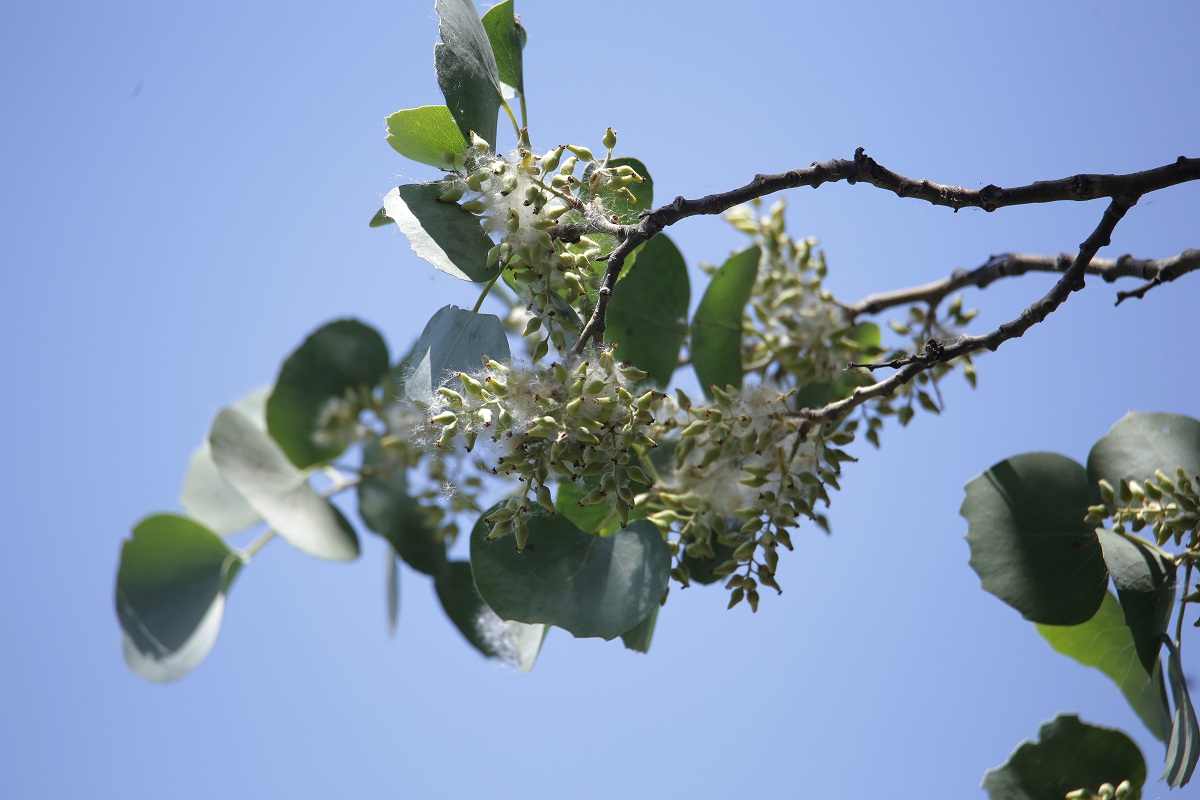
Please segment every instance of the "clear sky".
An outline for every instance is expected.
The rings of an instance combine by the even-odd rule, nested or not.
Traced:
[[[418,261],[399,232],[366,227],[390,187],[431,176],[385,144],[383,117],[396,109],[441,102],[432,67],[433,2],[82,2],[10,4],[0,31],[0,293],[5,571],[0,609],[0,795],[7,798],[230,797],[779,797],[863,797],[886,788],[897,798],[978,796],[981,775],[1061,710],[1133,733],[1157,776],[1163,755],[1106,678],[1057,656],[1016,612],[980,590],[963,538],[962,484],[996,461],[1019,452],[1050,449],[1083,461],[1090,445],[1130,408],[1200,415],[1195,348],[1200,275],[1113,309],[1114,287],[1093,285],[1039,327],[978,362],[979,390],[951,382],[946,414],[885,431],[882,451],[859,450],[831,510],[832,537],[804,528],[780,568],[785,594],[727,613],[721,590],[673,591],[648,656],[554,632],[529,676],[481,659],[443,618],[427,579],[404,572],[399,633],[386,637],[381,541],[366,534],[360,562],[328,565],[275,543],[238,578],[217,648],[195,673],[168,687],[147,684],[124,667],[112,596],[119,549],[132,524],[152,510],[174,510],[187,459],[220,406],[273,379],[281,359],[321,322],[352,315],[375,325],[402,352],[440,305],[472,303],[477,292]],[[607,124],[620,132],[619,150],[648,164],[661,201],[731,188],[754,175],[851,155],[858,145],[896,172],[969,187],[1149,168],[1200,153],[1200,78],[1195,58],[1197,3],[687,2],[517,2],[530,36],[525,59],[533,143],[598,142]],[[1072,251],[1099,220],[1102,202],[955,214],[862,186],[834,185],[788,197],[792,233],[819,236],[832,268],[828,286],[842,299],[933,280],[1006,251]],[[1162,191],[1131,210],[1104,256],[1166,257],[1200,243],[1200,184]],[[744,239],[720,220],[688,220],[670,232],[691,264],[720,261]],[[1049,285],[1035,276],[967,296],[986,310],[976,331],[1013,315]],[[1189,632],[1183,658],[1195,676],[1200,640]]]

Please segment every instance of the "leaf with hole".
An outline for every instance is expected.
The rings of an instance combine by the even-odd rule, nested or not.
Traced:
[[[1002,461],[968,483],[960,512],[968,521],[967,539],[971,552],[970,564],[980,577],[983,588],[1021,612],[1030,621],[1053,625],[1077,625],[1093,617],[1106,593],[1108,574],[1095,532],[1084,520],[1089,503],[1089,490],[1085,468],[1068,458],[1054,453],[1027,453]]]
[[[188,518],[171,514],[150,515],[133,528],[132,538],[123,544],[116,586],[116,611],[122,628],[125,659],[132,670],[155,683],[175,680],[190,671],[209,654],[217,638],[224,614],[226,594],[243,563],[241,556],[229,548],[215,532]]]

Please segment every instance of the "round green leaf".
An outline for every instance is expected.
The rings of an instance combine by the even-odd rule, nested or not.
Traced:
[[[1075,625],[1093,617],[1105,595],[1108,575],[1094,530],[1084,522],[1090,500],[1085,468],[1068,458],[1052,453],[1029,453],[1004,460],[967,484],[966,495],[960,511],[969,523],[967,538],[971,551],[970,565],[979,574],[984,589],[1008,603],[1033,622],[1055,625]]]
[[[386,215],[395,222],[408,239],[414,252],[439,270],[462,280],[477,282],[486,282],[496,275],[499,265],[487,269],[487,255],[494,244],[481,227],[478,219],[455,203],[442,202],[437,199],[444,190],[440,183],[427,184],[409,184],[396,187],[386,194],[383,201]]]
[[[415,569],[428,575],[437,576],[447,563],[446,542],[436,536],[436,530],[428,524],[416,500],[408,494],[406,466],[381,448],[378,437],[372,437],[363,444],[363,477],[357,488],[359,511],[363,521],[368,527],[388,540],[402,559]]]
[[[491,46],[496,63],[500,81],[516,90],[519,94],[524,94],[522,56],[522,52],[527,40],[527,33],[514,14],[513,0],[505,0],[487,11],[483,16],[481,21]]]
[[[1165,741],[1171,725],[1165,699],[1165,689],[1161,671],[1148,670],[1139,657],[1135,642],[1120,604],[1112,594],[1106,593],[1100,608],[1091,619],[1081,624],[1069,626],[1035,625],[1038,631],[1056,651],[1073,659],[1084,665],[1098,669],[1112,680],[1152,734]]]
[[[495,147],[496,140],[497,115],[503,100],[498,69],[492,48],[472,0],[436,0],[435,9],[440,19],[439,30],[441,42],[434,46],[435,67],[440,88],[464,138],[468,140],[472,131]]]
[[[1176,565],[1173,559],[1165,558],[1155,549],[1136,539],[1099,528],[1096,532],[1101,545],[1106,565],[1116,587],[1126,623],[1131,633],[1140,659],[1147,672],[1153,672],[1158,661],[1162,638],[1166,631],[1173,612],[1176,590]]]
[[[691,345],[692,363],[705,394],[711,399],[710,385],[741,387],[743,375],[741,355],[743,314],[755,282],[761,251],[756,245],[730,257],[712,277],[692,321],[691,330]]]
[[[207,437],[202,444],[192,455],[181,493],[181,502],[188,515],[220,534],[244,530],[262,522],[261,516],[222,477],[213,460]],[[264,386],[234,403],[233,407],[243,413],[262,430],[266,429],[265,405],[271,389]]]
[[[116,610],[123,632],[125,661],[135,672],[152,681],[165,682],[179,678],[200,663],[213,648],[223,619],[226,593],[243,563],[239,555],[226,546],[217,534],[193,520],[178,515],[160,514],[143,519],[133,530],[132,538],[123,544],[116,586]]]
[[[1173,414],[1130,412],[1115,424],[1106,435],[1093,446],[1088,458],[1088,478],[1094,498],[1098,497],[1097,481],[1104,478],[1115,487],[1121,482],[1131,480],[1145,480],[1153,477],[1156,470],[1161,470],[1174,480],[1178,467],[1183,467],[1190,477],[1200,476],[1200,421],[1185,416]]]
[[[448,564],[435,581],[435,587],[446,614],[469,642],[486,657],[502,659],[528,673],[533,667],[548,629],[545,625],[502,620],[481,598],[475,586],[470,563],[456,560]]]
[[[423,106],[419,108],[399,110],[386,118],[388,132],[387,141],[400,154],[417,162],[444,169],[450,165],[445,156],[446,152],[458,156],[464,153],[468,144],[459,129],[449,109],[445,106]]]
[[[987,771],[982,784],[992,800],[1062,800],[1069,792],[1082,788],[1095,792],[1104,782],[1116,785],[1127,779],[1131,785],[1129,800],[1139,800],[1147,773],[1144,757],[1135,743],[1123,731],[1082,723],[1076,715],[1062,714],[1040,728],[1038,742],[1024,741],[1003,766]]]
[[[457,372],[475,373],[482,369],[484,356],[503,362],[511,358],[508,341],[501,321],[494,315],[477,313],[449,305],[439,310],[428,322],[407,361],[412,371],[405,379],[405,393],[409,399],[428,405],[432,403],[437,388],[451,381],[458,381],[452,376]]]
[[[372,328],[355,320],[345,319],[326,324],[313,333],[284,362],[266,407],[267,429],[295,466],[306,467],[329,460],[341,454],[352,439],[357,425],[357,400],[347,399],[355,392],[371,392],[388,370],[389,362],[387,347],[379,333]]]
[[[278,535],[303,552],[328,560],[352,560],[360,554],[357,535],[341,512],[309,486],[303,473],[292,464],[277,443],[239,411],[227,408],[219,413],[214,421],[209,440],[215,462],[223,477],[262,517]]]
[[[656,527],[645,520],[637,520],[608,537],[598,537],[579,530],[561,515],[532,517],[529,521],[529,537],[525,551],[516,552],[511,537],[485,542],[489,526],[481,520],[471,534],[471,562],[477,588],[487,604],[502,618],[560,626],[578,637],[615,638],[640,623],[661,600],[669,579],[670,551]]]
[[[676,246],[662,233],[641,247],[637,259],[616,285],[607,309],[606,338],[618,347],[617,354],[620,359],[650,373],[651,380],[661,388],[667,385],[678,363],[680,350],[688,327],[687,317],[690,300],[690,289],[686,263]]]

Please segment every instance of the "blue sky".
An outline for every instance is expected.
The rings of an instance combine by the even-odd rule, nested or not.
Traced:
[[[382,546],[371,537],[354,565],[323,564],[276,543],[262,553],[235,586],[218,646],[197,672],[166,688],[148,684],[125,669],[111,596],[120,544],[135,521],[151,511],[175,509],[186,462],[218,408],[273,378],[281,359],[321,322],[352,315],[373,324],[402,352],[439,306],[474,302],[475,291],[419,262],[399,233],[365,226],[392,185],[432,177],[385,144],[383,117],[396,109],[441,102],[432,67],[433,3],[30,3],[9,9],[1,34],[0,331],[3,335],[7,579],[3,582],[0,715],[4,722],[2,797],[316,797],[771,796],[851,797],[886,787],[897,797],[973,797],[982,774],[1061,710],[1134,733],[1157,776],[1162,754],[1106,679],[1056,655],[1016,613],[982,591],[967,563],[961,485],[998,459],[1048,449],[1083,460],[1090,445],[1130,408],[1200,415],[1193,343],[1200,284],[1194,275],[1114,310],[1114,287],[1093,285],[1028,335],[979,360],[980,389],[951,384],[946,413],[886,431],[882,451],[861,450],[831,508],[832,536],[802,529],[780,569],[785,594],[727,613],[722,591],[673,591],[648,657],[554,632],[530,676],[483,661],[443,619],[427,580],[404,572],[399,634],[385,635]],[[529,34],[526,77],[534,144],[597,143],[607,124],[620,132],[619,150],[648,164],[661,201],[731,188],[752,176],[852,154],[857,146],[902,174],[975,188],[1092,172],[1128,172],[1198,154],[1200,75],[1194,59],[1197,4],[1033,3],[655,3],[615,0],[602,4],[517,2]],[[834,185],[789,196],[791,232],[819,237],[830,261],[829,287],[843,300],[935,279],[1004,251],[1054,253],[1075,248],[1100,218],[1101,202],[955,214],[861,186]],[[1200,244],[1200,185],[1161,191],[1130,211],[1103,256],[1165,257]],[[670,233],[691,264],[721,261],[743,238],[720,220],[687,220]],[[1049,285],[1035,276],[967,296],[984,310],[977,331],[1012,316]],[[1194,663],[1200,637],[1190,636],[1183,656]]]

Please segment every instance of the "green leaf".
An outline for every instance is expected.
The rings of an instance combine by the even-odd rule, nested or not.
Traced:
[[[436,0],[435,9],[440,18],[439,30],[441,41],[434,47],[435,67],[439,86],[464,138],[469,140],[472,131],[492,145],[496,145],[497,115],[503,100],[497,63],[485,30],[471,0]]]
[[[190,517],[220,534],[244,530],[262,522],[261,517],[222,477],[213,460],[207,437],[193,454],[184,481],[180,501]],[[236,401],[232,407],[243,413],[262,430],[266,430],[265,407],[271,388],[263,387]]]
[[[1067,793],[1082,788],[1094,792],[1105,782],[1117,785],[1128,779],[1131,785],[1129,800],[1139,800],[1146,777],[1145,759],[1137,746],[1123,731],[1082,723],[1076,715],[1062,714],[1040,728],[1038,742],[1024,741],[1012,754],[1003,766],[990,770],[985,774],[982,786],[993,800],[1063,800]]]
[[[1069,458],[1051,453],[1028,453],[1002,461],[968,483],[960,513],[969,521],[967,538],[971,551],[970,565],[979,574],[984,589],[1020,611],[1030,621],[1053,625],[1076,625],[1093,617],[1106,593],[1108,575],[1094,530],[1084,522],[1090,498],[1085,469]]]
[[[266,406],[267,429],[295,466],[306,467],[331,460],[341,454],[357,435],[359,402],[353,395],[369,394],[389,369],[389,358],[386,344],[378,332],[357,320],[345,319],[324,325],[308,337],[304,343],[285,360]]]
[[[226,407],[216,416],[209,439],[214,460],[223,477],[262,517],[279,536],[303,552],[328,560],[352,560],[360,554],[356,533],[342,514],[306,483],[306,476],[291,463],[278,444],[241,412]]]
[[[555,499],[555,506],[559,513],[583,531],[594,534],[598,533],[611,518],[615,517],[615,512],[609,503],[596,503],[580,507],[579,503],[598,483],[598,476],[596,482],[582,480],[578,483],[568,480],[563,480],[558,483]]]
[[[485,283],[495,275],[500,267],[486,268],[487,255],[494,244],[480,226],[478,219],[455,203],[441,202],[437,199],[444,189],[439,183],[402,185],[390,191],[384,198],[384,210],[407,237],[414,252],[439,270],[462,280]]]
[[[1143,666],[1120,604],[1111,593],[1106,593],[1100,608],[1090,620],[1078,625],[1067,626],[1035,625],[1038,631],[1056,651],[1073,659],[1084,665],[1098,669],[1112,680],[1152,734],[1164,742],[1171,727],[1161,671]]]
[[[742,327],[744,310],[754,285],[761,253],[757,245],[731,256],[714,274],[694,316],[691,328],[691,344],[692,362],[706,396],[712,398],[710,385],[741,387],[743,375],[742,360]]]
[[[406,377],[405,392],[410,399],[428,405],[432,403],[436,389],[452,379],[455,372],[475,373],[482,369],[484,356],[502,362],[510,360],[510,349],[501,321],[494,315],[477,313],[449,305],[441,309],[430,319],[416,344],[410,361],[412,372]]]
[[[413,568],[428,575],[437,576],[448,562],[445,542],[436,536],[436,530],[428,524],[417,501],[408,494],[407,469],[400,456],[383,451],[378,437],[373,436],[364,442],[363,455],[363,478],[357,486],[359,513],[367,527],[386,538],[401,558]]]
[[[1152,477],[1159,468],[1173,479],[1178,468],[1183,467],[1189,476],[1200,476],[1200,421],[1185,416],[1172,414],[1130,412],[1115,424],[1106,435],[1093,446],[1088,459],[1088,479],[1092,486],[1093,497],[1098,498],[1097,482],[1103,478],[1116,487],[1119,483],[1130,480],[1144,480]]]
[[[522,52],[527,40],[527,33],[515,15],[513,0],[505,0],[487,11],[482,18],[482,24],[490,44],[497,65],[499,80],[524,95],[523,81]]]
[[[653,180],[646,166],[639,159],[628,157],[617,157],[609,160],[609,167],[630,166],[644,179],[641,183],[634,182],[627,185],[628,190],[634,195],[635,202],[631,203],[626,199],[619,196],[611,198],[609,205],[612,213],[618,215],[622,223],[637,223],[640,212],[652,209],[653,205]]]
[[[597,537],[580,530],[560,515],[530,517],[528,544],[523,552],[516,551],[511,538],[484,541],[490,527],[480,519],[471,534],[471,561],[478,590],[489,606],[502,618],[560,626],[578,637],[615,638],[640,623],[661,600],[669,579],[670,553],[656,527],[645,520],[637,520],[608,537]]]
[[[455,560],[435,579],[435,587],[446,614],[469,642],[486,657],[497,658],[518,667],[526,673],[533,668],[549,626],[502,620],[481,598],[475,586],[470,563]]]
[[[383,227],[392,224],[393,220],[387,216],[385,209],[381,207],[372,218],[369,223],[369,227]]]
[[[621,634],[622,641],[627,649],[648,654],[655,627],[660,606],[655,606],[648,616],[632,629]]]
[[[1176,591],[1176,566],[1173,560],[1164,558],[1158,551],[1135,539],[1103,529],[1096,530],[1106,565],[1116,587],[1126,623],[1130,630],[1141,662],[1147,672],[1153,672],[1158,663],[1161,642],[1172,615]]]
[[[635,262],[616,285],[607,309],[606,326],[607,339],[618,347],[617,354],[620,360],[645,370],[656,385],[663,388],[667,385],[678,363],[680,350],[688,327],[687,317],[690,300],[690,290],[686,264],[678,249],[665,235],[659,234],[642,247]]]
[[[178,515],[162,514],[145,518],[133,529],[132,538],[123,544],[116,586],[116,610],[123,632],[123,647],[127,665],[141,676],[156,682],[168,682],[186,674],[208,655],[214,645],[222,623],[226,594],[243,563],[240,556],[225,545],[218,535],[196,521]]]
[[[1190,781],[1200,757],[1200,727],[1188,692],[1186,680],[1183,674],[1179,650],[1169,638],[1163,637],[1168,648],[1168,673],[1175,708],[1166,757],[1166,769],[1162,777],[1173,789],[1185,785]]]
[[[400,154],[414,161],[443,169],[448,168],[465,153],[468,143],[459,129],[449,109],[445,106],[424,106],[416,108],[397,111],[385,119],[388,131],[387,142]]]

